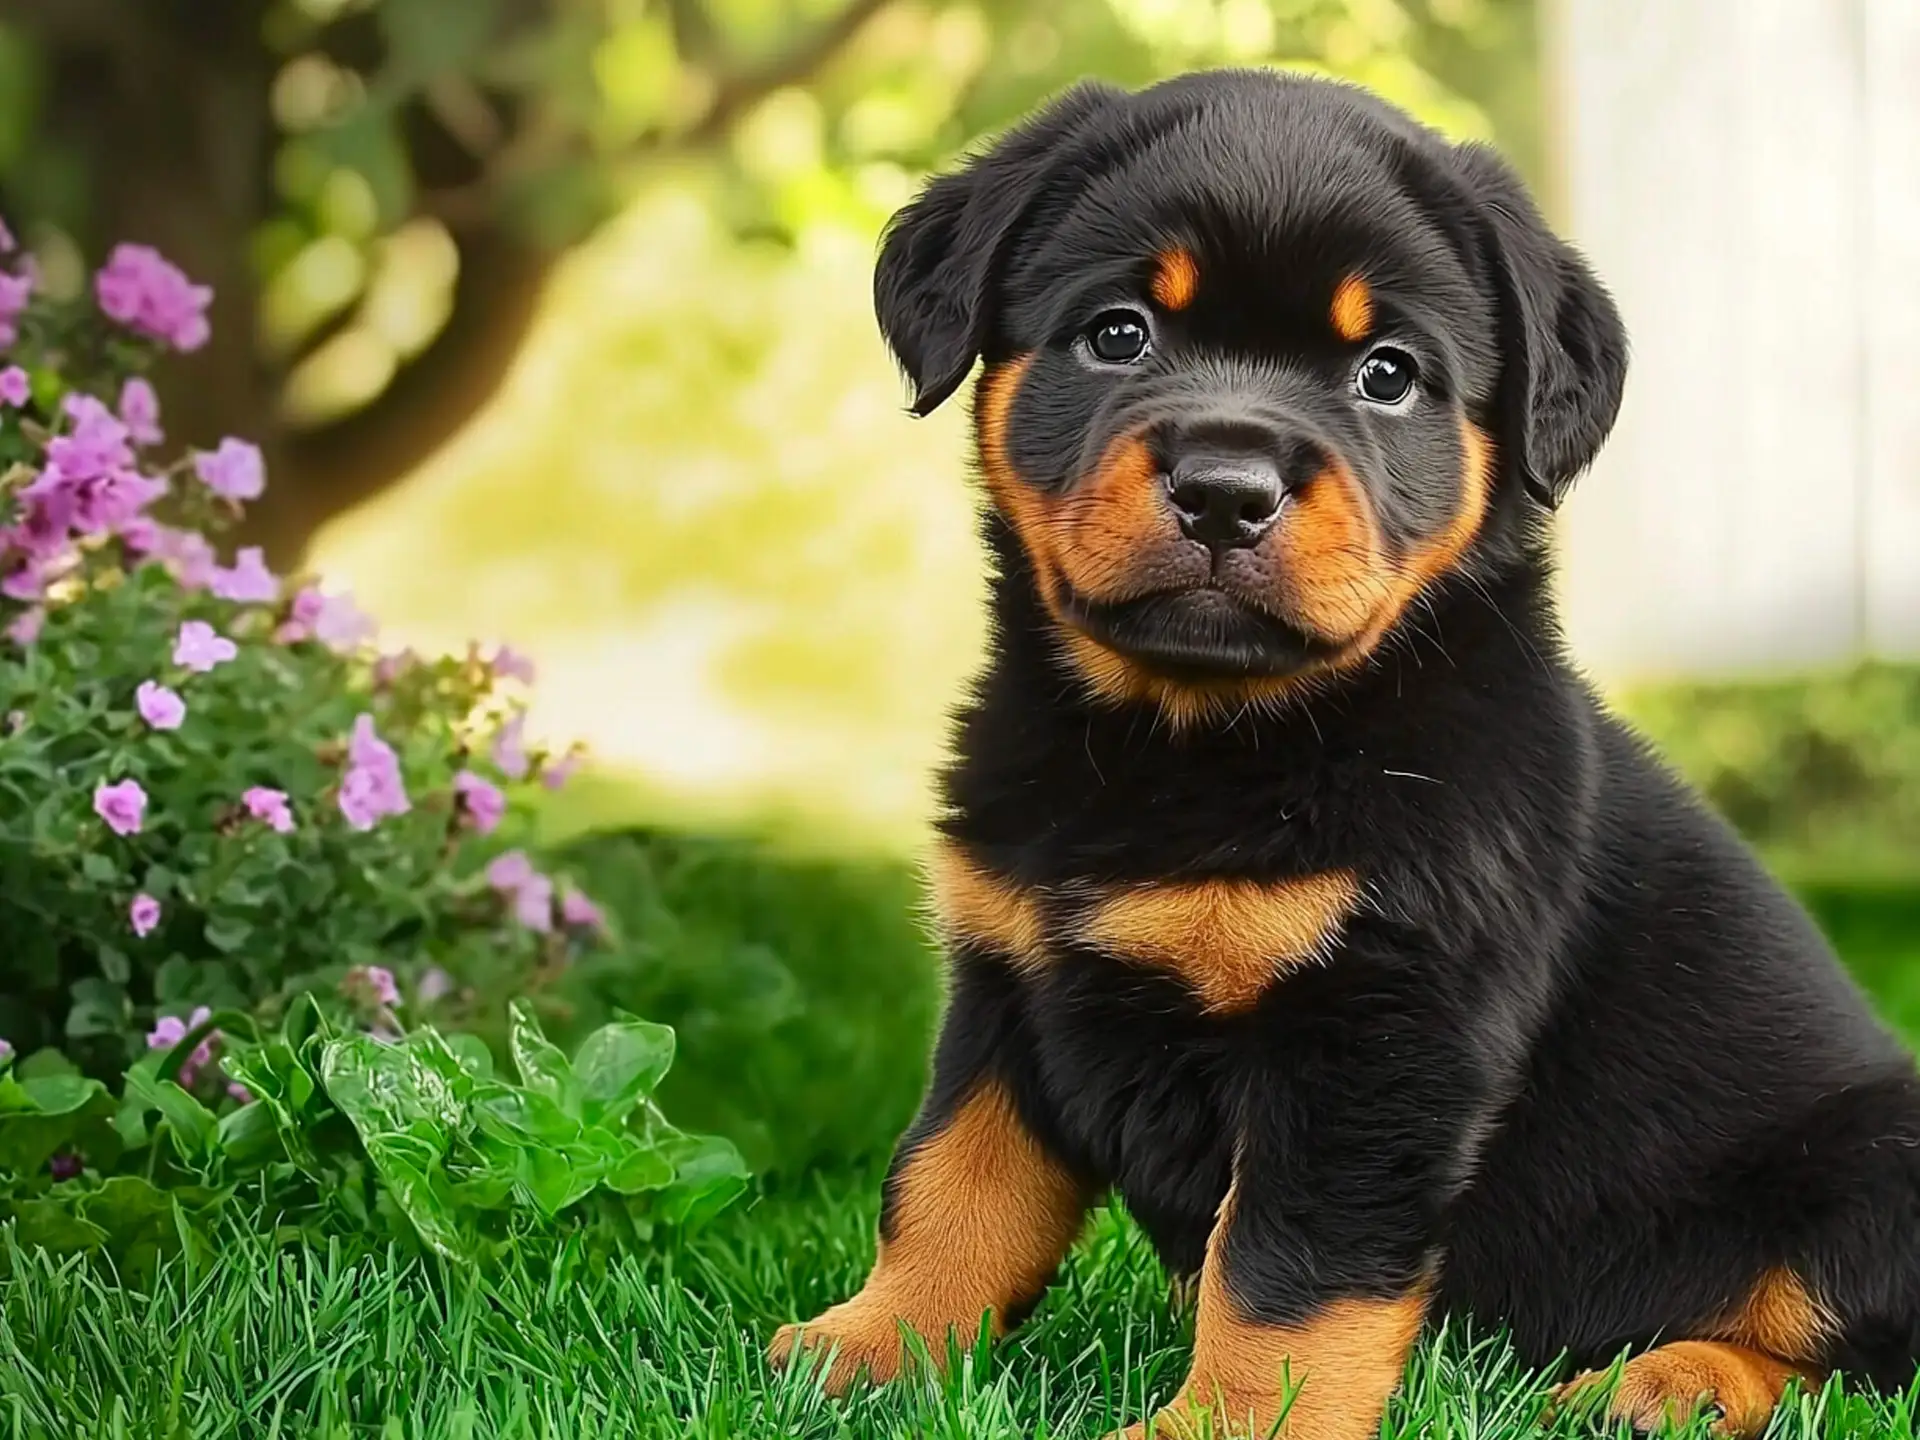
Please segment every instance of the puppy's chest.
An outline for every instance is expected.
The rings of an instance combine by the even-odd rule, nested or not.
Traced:
[[[1259,878],[1219,875],[1111,882],[1079,877],[1034,886],[997,872],[958,845],[949,843],[936,852],[931,869],[931,902],[946,943],[998,956],[1041,993],[1090,987],[1120,1002],[1136,991],[1139,1003],[1164,1012],[1172,989],[1181,1006],[1205,1018],[1222,1019],[1251,1011],[1270,988],[1300,968],[1327,959],[1362,898],[1362,879],[1349,868],[1328,869]]]

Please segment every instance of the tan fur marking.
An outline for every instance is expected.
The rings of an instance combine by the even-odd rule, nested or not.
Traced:
[[[1724,1418],[1713,1427],[1717,1434],[1737,1440],[1758,1435],[1765,1427],[1788,1382],[1801,1373],[1790,1364],[1742,1346],[1709,1340],[1686,1340],[1666,1344],[1629,1359],[1622,1368],[1620,1382],[1606,1409],[1610,1418],[1627,1421],[1636,1431],[1654,1432],[1666,1421],[1679,1426],[1706,1405],[1718,1405]],[[1604,1381],[1606,1372],[1587,1372],[1561,1388],[1561,1400]]]
[[[1180,885],[1152,885],[1127,889],[1099,904],[1078,926],[1077,938],[1108,953],[1166,968],[1190,984],[1209,1012],[1229,1013],[1250,1008],[1275,979],[1320,954],[1357,903],[1361,889],[1351,871],[1333,871],[1270,884],[1220,879]]]
[[[1811,1361],[1818,1358],[1839,1329],[1838,1321],[1812,1294],[1798,1276],[1786,1267],[1777,1267],[1764,1273],[1740,1306],[1715,1331],[1712,1337],[1789,1361]]]
[[[1122,600],[1168,584],[1184,561],[1201,562],[1176,543],[1175,521],[1157,502],[1152,458],[1138,435],[1117,438],[1086,483],[1060,498],[1045,497],[1020,480],[1005,450],[1008,415],[1033,356],[1025,355],[985,371],[976,393],[976,440],[989,496],[1027,553],[1043,603],[1059,628],[1062,653],[1095,697],[1108,703],[1148,702],[1177,730],[1230,717],[1246,709],[1273,706],[1319,687],[1328,676],[1363,662],[1421,590],[1457,563],[1479,530],[1488,508],[1492,441],[1463,416],[1460,507],[1442,530],[1399,560],[1391,558],[1358,478],[1341,466],[1331,467],[1288,506],[1273,534],[1287,615],[1341,649],[1316,669],[1289,676],[1226,677],[1200,681],[1174,680],[1153,674],[1074,627],[1065,617],[1063,598],[1068,586],[1091,600]],[[1160,552],[1159,569],[1137,565],[1142,552]]]
[[[958,847],[945,842],[935,850],[929,862],[930,898],[942,932],[949,942],[967,942],[1002,953],[1021,965],[1037,964],[1045,954],[1045,920],[1036,897],[973,863]]]
[[[1199,272],[1197,261],[1191,252],[1182,246],[1163,251],[1158,257],[1151,287],[1152,298],[1164,308],[1173,311],[1183,310],[1191,305],[1197,295]]]
[[[1333,668],[1343,668],[1366,658],[1425,587],[1456,565],[1484,522],[1489,501],[1491,440],[1464,416],[1460,422],[1463,456],[1459,505],[1445,527],[1396,562],[1388,560],[1369,501],[1355,476],[1336,464],[1311,482],[1277,527],[1289,613],[1313,632],[1344,647]]]
[[[877,1383],[896,1377],[906,1357],[900,1330],[902,1322],[923,1338],[937,1364],[945,1362],[949,1331],[969,1344],[988,1311],[993,1334],[1005,1333],[1005,1312],[1042,1291],[1080,1228],[1088,1199],[1078,1184],[1040,1146],[1023,1124],[1005,1090],[991,1081],[969,1097],[946,1127],[925,1141],[907,1158],[897,1178],[888,1236],[879,1241],[875,1265],[860,1293],[804,1325],[782,1326],[769,1349],[774,1364],[785,1364],[796,1346],[838,1349],[824,1380],[829,1393],[842,1394],[863,1371]]]
[[[1315,476],[1283,511],[1273,542],[1281,548],[1280,580],[1289,616],[1325,641],[1346,645],[1365,635],[1393,592],[1393,577],[1370,502],[1360,481],[1343,463],[1335,463]]]
[[[1398,1383],[1426,1312],[1426,1296],[1416,1294],[1392,1300],[1337,1299],[1300,1326],[1271,1326],[1247,1319],[1225,1281],[1221,1252],[1236,1193],[1230,1188],[1208,1245],[1200,1281],[1192,1370],[1173,1402],[1154,1417],[1123,1432],[1127,1440],[1153,1435],[1170,1440],[1268,1436],[1285,1413],[1277,1434],[1287,1440],[1370,1440],[1377,1435],[1384,1404]]]
[[[1076,593],[1085,599],[1110,602],[1129,599],[1165,584],[1164,568],[1142,560],[1157,546],[1169,549],[1192,580],[1205,579],[1206,560],[1181,545],[1177,522],[1162,500],[1158,467],[1143,436],[1129,432],[1114,439],[1089,477],[1064,495],[1046,504],[1050,543],[1061,572]]]
[[[1340,281],[1333,294],[1330,311],[1331,325],[1339,338],[1350,343],[1364,340],[1373,330],[1374,307],[1370,287],[1358,274],[1349,274]]]

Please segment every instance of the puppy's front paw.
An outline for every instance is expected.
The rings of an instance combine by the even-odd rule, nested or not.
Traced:
[[[910,1356],[900,1320],[889,1307],[871,1302],[863,1293],[804,1324],[786,1324],[777,1331],[769,1347],[769,1359],[776,1368],[786,1368],[798,1350],[831,1355],[822,1383],[828,1395],[843,1396],[860,1378],[882,1384],[899,1377]],[[928,1353],[938,1355],[939,1349],[930,1343]]]
[[[1786,1364],[1738,1346],[1712,1341],[1677,1341],[1628,1359],[1606,1411],[1609,1420],[1625,1420],[1634,1431],[1652,1434],[1664,1423],[1681,1425],[1706,1408],[1716,1410],[1715,1433],[1729,1438],[1759,1435],[1796,1370]],[[1575,1378],[1557,1392],[1556,1400],[1566,1400],[1605,1381],[1604,1372],[1589,1372]]]
[[[1220,1396],[1213,1405],[1206,1405],[1181,1396],[1147,1420],[1137,1422],[1112,1436],[1108,1440],[1237,1440],[1241,1437],[1265,1437],[1272,1433],[1284,1408],[1282,1397],[1242,1397],[1238,1403]]]

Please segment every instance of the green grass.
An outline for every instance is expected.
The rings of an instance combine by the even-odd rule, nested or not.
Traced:
[[[699,1235],[608,1262],[557,1246],[524,1250],[481,1275],[408,1254],[273,1247],[237,1228],[209,1262],[169,1261],[151,1281],[127,1284],[85,1264],[0,1248],[0,1437],[332,1437],[821,1437],[1094,1437],[1145,1413],[1178,1387],[1191,1338],[1142,1235],[1119,1214],[1102,1211],[1033,1319],[1009,1341],[967,1355],[946,1380],[908,1382],[829,1401],[806,1375],[771,1375],[761,1350],[777,1323],[809,1316],[856,1289],[871,1259],[878,1172],[845,1164],[786,1168],[770,1187]],[[870,1147],[901,1119],[924,1056],[924,954],[906,913],[910,879],[901,868],[758,860],[734,846],[630,835],[591,858],[639,877],[620,898],[625,918],[673,941],[627,976],[582,975],[581,1021],[601,1003],[670,1010],[683,1027],[684,1107],[730,1118],[763,1106],[799,1156]],[[1544,1418],[1550,1376],[1527,1375],[1499,1340],[1448,1334],[1422,1345],[1388,1414],[1384,1440],[1592,1436],[1581,1414]],[[1906,887],[1812,886],[1804,897],[1890,1019],[1911,1037],[1920,1033],[1920,893]],[[1831,1388],[1785,1407],[1768,1440],[1850,1436],[1912,1440],[1916,1395],[1884,1398]],[[780,1003],[758,1018],[727,1020],[725,998],[770,964],[785,973]],[[840,1116],[863,1093],[871,1113]]]
[[[946,1381],[911,1381],[830,1401],[807,1374],[771,1374],[761,1348],[777,1322],[812,1313],[856,1287],[870,1258],[876,1176],[853,1173],[806,1190],[766,1195],[688,1242],[602,1264],[563,1248],[530,1251],[483,1277],[395,1253],[359,1257],[296,1248],[276,1253],[243,1234],[201,1270],[175,1262],[144,1287],[121,1286],[80,1264],[18,1255],[0,1290],[0,1433],[12,1436],[254,1437],[263,1436],[496,1437],[929,1437],[1098,1436],[1172,1394],[1185,1368],[1188,1335],[1143,1236],[1120,1215],[1102,1212],[1034,1318],[1009,1341],[965,1355]],[[1421,1347],[1388,1414],[1385,1437],[1591,1436],[1592,1423],[1574,1412],[1544,1420],[1548,1378],[1524,1373],[1500,1342],[1445,1334]],[[1903,1440],[1913,1435],[1913,1400],[1849,1395],[1837,1389],[1795,1399],[1775,1424],[1774,1440],[1857,1435]],[[1704,1440],[1704,1424],[1681,1433]]]

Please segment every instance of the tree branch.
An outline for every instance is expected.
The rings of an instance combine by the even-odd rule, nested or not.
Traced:
[[[805,81],[826,65],[867,22],[891,5],[895,0],[850,0],[841,11],[776,58],[761,67],[721,79],[705,112],[690,126],[663,139],[669,148],[695,148],[718,139],[740,115],[776,90]]]

